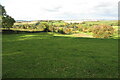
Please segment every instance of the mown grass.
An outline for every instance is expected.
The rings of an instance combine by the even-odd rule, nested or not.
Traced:
[[[16,34],[3,34],[3,78],[117,78],[118,76],[118,40],[116,39],[101,39],[83,38],[67,37],[57,36],[53,36],[53,34],[42,32],[44,33],[36,33]]]

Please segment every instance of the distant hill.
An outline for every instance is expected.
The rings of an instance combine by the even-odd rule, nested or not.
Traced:
[[[16,22],[23,22],[27,20],[25,20],[16,20]]]

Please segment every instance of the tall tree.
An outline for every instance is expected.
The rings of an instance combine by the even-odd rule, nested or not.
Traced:
[[[3,7],[0,3],[0,9],[2,10],[0,10],[2,22],[2,27],[5,28],[10,29],[13,25],[15,22],[14,18],[13,18],[10,16],[6,14],[6,9],[5,11],[4,5]]]

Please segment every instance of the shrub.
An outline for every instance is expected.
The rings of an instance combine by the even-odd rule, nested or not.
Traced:
[[[44,31],[45,31],[46,26],[44,24],[40,24],[36,26],[36,28],[41,30]]]
[[[60,27],[54,27],[53,30],[54,32],[58,32],[59,28]]]
[[[83,32],[89,32],[90,31],[90,27],[86,26],[83,27]]]
[[[53,32],[53,26],[51,24],[48,28],[48,31]]]
[[[63,32],[64,34],[68,34],[72,33],[72,29],[70,28],[63,28]]]
[[[43,23],[43,24],[45,27],[44,31],[47,32],[49,31],[49,25],[47,23]]]
[[[63,27],[60,27],[58,30],[59,33],[63,33]]]
[[[83,31],[83,26],[79,24],[79,25],[76,26],[77,30],[82,31]]]
[[[92,32],[93,27],[92,26],[88,28],[88,32]]]
[[[114,30],[112,26],[104,25],[96,25],[98,26],[94,26],[92,31],[93,33],[93,37],[98,38],[108,38],[112,36],[114,32]]]

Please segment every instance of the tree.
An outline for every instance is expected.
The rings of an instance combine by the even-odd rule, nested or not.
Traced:
[[[2,27],[5,28],[10,29],[13,25],[15,22],[14,18],[13,18],[10,16],[6,14],[6,9],[5,11],[4,5],[3,7],[0,3],[0,12],[2,13],[1,17],[2,21]]]

